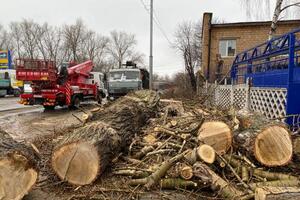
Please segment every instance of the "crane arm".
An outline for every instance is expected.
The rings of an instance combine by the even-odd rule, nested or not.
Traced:
[[[88,77],[90,72],[91,72],[94,66],[93,62],[89,60],[90,61],[87,61],[83,63],[76,65],[70,68],[68,68],[68,74],[72,76],[73,75],[78,75]]]

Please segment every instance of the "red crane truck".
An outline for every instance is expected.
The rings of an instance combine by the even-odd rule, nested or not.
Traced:
[[[92,61],[87,61],[80,64],[71,64],[68,66],[62,66],[59,73],[58,72],[55,62],[53,61],[30,59],[18,59],[16,63],[16,73],[17,79],[22,81],[31,82],[32,92],[28,94],[22,94],[21,97],[20,103],[26,105],[43,105],[45,109],[54,109],[56,105],[62,106],[66,105],[70,107],[78,107],[81,101],[88,99],[92,99],[101,103],[102,96],[97,83],[91,84],[87,81],[94,66]]]

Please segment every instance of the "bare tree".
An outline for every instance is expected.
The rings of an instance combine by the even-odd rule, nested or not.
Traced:
[[[277,24],[280,19],[281,15],[286,15],[281,17],[299,17],[300,15],[300,1],[298,0],[276,0],[275,9],[273,14],[271,27],[269,33],[269,39],[272,39],[275,33],[277,28]],[[247,13],[248,18],[262,19],[269,18],[270,14],[271,0],[242,0],[242,5],[244,5],[246,9]]]
[[[2,25],[0,25],[0,50],[5,50],[3,49],[7,50],[10,49],[8,50],[13,50],[13,45],[11,36],[7,30],[6,31]]]
[[[63,30],[63,34],[66,51],[66,56],[68,53],[67,51],[70,51],[71,56],[72,54],[72,59],[75,61],[79,61],[79,53],[80,47],[82,44],[85,34],[86,27],[81,19],[78,19],[74,25],[65,25]]]
[[[14,50],[19,58],[25,57],[33,59],[38,58],[42,58],[46,60],[54,60],[59,64],[64,61],[68,61],[73,60],[79,62],[89,59],[94,61],[97,70],[106,71],[116,64],[120,66],[126,60],[131,60],[139,64],[144,64],[144,55],[141,53],[136,51],[135,48],[137,42],[134,35],[123,32],[112,31],[110,38],[103,36],[91,30],[87,29],[82,20],[78,19],[75,24],[69,25],[65,25],[62,27],[51,26],[47,23],[39,24],[31,20],[24,20],[20,22],[12,22],[7,32],[0,24],[0,48]]]
[[[86,57],[91,60],[100,60],[104,59],[104,56],[106,52],[107,47],[109,43],[109,38],[101,35],[96,34],[94,31],[88,31],[85,36],[84,38],[83,45],[82,54]]]
[[[132,52],[131,55],[129,55],[127,59],[130,61],[134,62],[135,63],[139,66],[145,66],[145,59],[144,61],[145,55],[143,53],[137,52]]]
[[[21,43],[23,47],[25,52],[25,56],[30,58],[32,59],[37,58],[39,57],[39,53],[38,49],[37,40],[39,35],[38,31],[39,32],[38,24],[35,23],[31,20],[24,20],[20,23],[20,27],[21,33],[23,36],[21,39]]]
[[[119,68],[121,67],[123,62],[131,55],[133,55],[134,49],[137,43],[136,38],[135,40],[135,35],[124,32],[112,31],[111,34],[110,45],[109,43],[108,51],[111,56],[116,62],[117,63]]]
[[[24,56],[21,42],[23,36],[22,35],[20,24],[16,22],[12,22],[10,25],[10,33],[13,45],[15,48],[15,50],[17,53],[18,58],[20,58]]]
[[[175,38],[174,47],[179,51],[182,56],[185,65],[185,69],[188,75],[193,91],[196,91],[197,86],[195,72],[195,68],[200,66],[201,56],[201,27],[200,23],[195,23],[186,21],[178,25],[177,29],[175,33]]]

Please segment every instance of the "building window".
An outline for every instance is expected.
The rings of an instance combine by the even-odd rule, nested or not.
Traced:
[[[220,53],[222,57],[231,57],[235,56],[236,50],[236,40],[230,39],[232,40],[220,40],[219,43],[219,55]]]

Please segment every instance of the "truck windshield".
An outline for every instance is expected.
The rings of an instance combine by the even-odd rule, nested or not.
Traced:
[[[110,72],[110,80],[121,80],[122,76],[123,73],[121,72]]]
[[[125,71],[124,73],[125,79],[130,80],[138,79],[139,77],[139,72],[135,71]]]
[[[0,79],[9,79],[9,74],[7,72],[3,72],[5,73],[0,72]]]
[[[122,80],[120,79],[127,80],[132,80],[139,79],[139,75],[140,75],[138,71],[119,71],[117,72],[110,72],[110,80]]]

